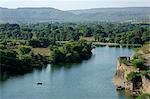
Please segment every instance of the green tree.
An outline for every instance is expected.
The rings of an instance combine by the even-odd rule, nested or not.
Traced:
[[[144,65],[144,60],[142,59],[133,59],[131,62],[133,66],[135,66],[137,68],[142,68]]]
[[[85,37],[89,37],[92,36],[92,29],[89,27],[88,26],[84,35]]]
[[[31,47],[29,46],[21,45],[23,46],[19,46],[18,51],[18,53],[22,55],[27,54],[29,54],[31,51]]]

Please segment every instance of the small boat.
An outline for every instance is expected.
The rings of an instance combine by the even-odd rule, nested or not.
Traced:
[[[44,83],[40,82],[35,83],[38,85],[42,85]]]

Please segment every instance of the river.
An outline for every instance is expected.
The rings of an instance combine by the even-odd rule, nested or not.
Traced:
[[[36,69],[32,72],[23,75],[10,77],[10,78],[5,81],[1,81],[0,84],[0,99],[130,99],[130,97],[120,92],[117,92],[113,83],[112,82],[112,78],[115,73],[116,69],[116,60],[118,56],[130,56],[132,52],[132,50],[127,48],[116,48],[102,47],[98,47],[92,50],[93,54],[91,58],[80,63],[74,64],[70,64],[59,66],[51,66],[50,64],[45,68],[39,70]],[[40,82],[44,83],[42,85],[38,85],[35,83]]]

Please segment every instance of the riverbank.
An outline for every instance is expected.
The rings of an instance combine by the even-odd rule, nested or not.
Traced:
[[[114,43],[110,43],[104,42],[106,43],[102,42],[99,42],[91,41],[84,39],[82,40],[86,40],[88,42],[92,42],[93,47],[94,46],[101,47],[105,46],[112,47],[130,47],[128,48],[133,47],[141,47],[143,45],[139,44],[126,44]],[[68,42],[69,41],[56,41],[57,44],[64,44]]]
[[[132,57],[130,57],[122,56],[117,59],[117,64],[116,73],[113,78],[113,81],[119,91],[120,90],[125,89],[125,91],[130,91],[131,95],[136,96],[137,96],[143,93],[147,93],[150,94],[150,63],[150,44],[147,44],[145,45],[132,55]]]
[[[91,43],[96,46],[102,46],[115,47],[141,47],[143,45],[139,44],[124,44],[114,43],[110,43],[96,42]]]

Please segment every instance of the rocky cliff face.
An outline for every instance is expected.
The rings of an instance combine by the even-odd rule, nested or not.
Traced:
[[[146,75],[148,76],[143,76],[142,79],[142,86],[143,90],[145,93],[149,93],[150,95],[150,76]]]
[[[131,92],[131,95],[138,95],[142,91],[143,93],[147,93],[150,94],[150,44],[146,44],[148,45],[145,45],[132,55],[132,58],[128,57],[119,57],[117,61],[117,66],[116,73],[113,78],[113,80],[114,84],[117,86],[117,90],[119,88],[127,90]],[[139,59],[143,59],[144,61],[142,69],[138,67],[134,66],[133,67],[132,61],[133,61],[135,57]],[[136,73],[139,75],[140,79],[137,79],[133,81],[127,80],[127,76],[131,73],[133,72]]]
[[[117,64],[117,68],[116,73],[113,79],[114,84],[118,87],[119,86],[120,86],[125,89],[131,91],[135,90],[134,89],[133,83],[132,82],[127,80],[126,78],[129,73],[134,72],[139,72],[139,69],[132,66],[130,66],[120,62],[120,59],[125,59],[129,60],[131,58],[127,57],[119,57],[118,60]]]

